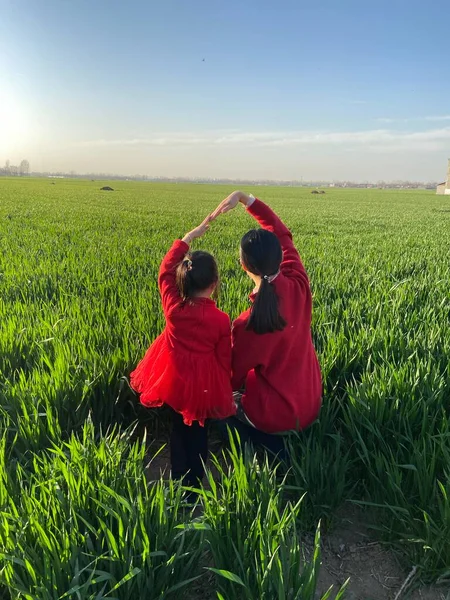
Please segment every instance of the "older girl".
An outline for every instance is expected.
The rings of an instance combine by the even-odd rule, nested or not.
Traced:
[[[250,299],[253,304],[234,321],[232,333],[232,388],[238,391],[238,418],[234,417],[227,422],[238,429],[241,437],[265,446],[275,452],[283,452],[283,438],[272,434],[307,428],[316,418],[320,411],[322,390],[320,369],[311,335],[312,299],[308,277],[299,255],[293,243],[290,231],[268,206],[253,197],[238,191],[233,193],[220,204],[211,217],[216,218],[242,204],[261,227],[247,232],[242,238],[240,248],[240,260],[242,267],[255,284]]]

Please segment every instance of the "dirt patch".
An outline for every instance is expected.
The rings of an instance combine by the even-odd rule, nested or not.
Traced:
[[[417,582],[410,577],[411,585],[403,586],[411,572],[405,571],[394,553],[375,539],[367,526],[367,515],[364,511],[354,508],[347,508],[338,515],[337,525],[331,532],[322,536],[322,567],[319,580],[318,592],[323,593],[332,585],[336,591],[350,577],[345,600],[407,600],[450,600],[450,586],[417,586]],[[401,595],[397,596],[401,589]]]

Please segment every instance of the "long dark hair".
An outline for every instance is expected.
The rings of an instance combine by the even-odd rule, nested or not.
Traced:
[[[284,330],[286,322],[279,311],[279,300],[272,283],[269,282],[270,277],[278,273],[282,258],[282,250],[279,240],[272,232],[262,229],[248,231],[241,240],[241,261],[244,267],[250,272],[261,277],[261,284],[251,309],[250,317],[247,323],[247,329],[252,330],[259,335]]]
[[[218,283],[219,279],[217,263],[212,255],[203,251],[197,251],[187,254],[185,258],[177,268],[176,275],[176,283],[181,295],[184,300],[195,297],[199,293]]]

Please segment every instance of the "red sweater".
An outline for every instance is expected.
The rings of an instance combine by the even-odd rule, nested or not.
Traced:
[[[190,248],[181,240],[175,241],[162,262],[159,273],[159,286],[166,324],[164,331],[153,343],[130,377],[131,385],[141,396],[141,403],[148,407],[157,407],[165,403],[183,415],[185,424],[190,424],[197,419],[202,425],[207,418],[223,419],[234,414],[236,409],[233,401],[230,377],[231,373],[231,328],[229,316],[218,309],[214,301],[208,298],[193,298],[183,302],[176,284],[176,270]]]
[[[311,336],[312,299],[308,277],[299,255],[292,241],[292,236],[289,230],[272,210],[258,199],[247,210],[263,228],[273,232],[281,243],[283,254],[280,273],[273,283],[279,299],[279,309],[287,324],[284,330],[260,335],[245,329],[251,309],[242,313],[233,323],[233,342],[232,381],[233,389],[237,390],[245,385],[245,392],[242,402],[245,413],[258,429],[270,433],[306,428],[316,419],[320,411],[322,390],[320,369]]]

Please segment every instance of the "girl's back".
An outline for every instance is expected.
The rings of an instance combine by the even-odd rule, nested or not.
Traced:
[[[277,309],[283,321],[278,329],[263,333],[250,328],[252,310],[245,311],[233,324],[233,388],[238,389],[245,384],[245,393],[241,401],[245,412],[258,429],[270,433],[305,428],[315,420],[320,409],[322,389],[320,369],[311,336],[312,299],[308,277],[299,255],[293,243],[290,231],[273,211],[260,201],[255,200],[248,209],[264,230],[271,232],[278,240],[282,253],[281,262],[267,275],[260,284],[265,286],[265,303],[270,296],[276,298]],[[262,300],[260,287],[258,293],[251,296],[254,305]]]
[[[174,308],[166,318],[166,333],[168,344],[173,348],[201,354],[208,352],[214,353],[221,337],[230,337],[230,320],[227,314],[219,310],[213,300],[206,298],[197,298],[192,300],[182,301]]]
[[[229,317],[218,309],[211,297],[218,283],[218,274],[216,262],[210,254],[198,251],[189,254],[189,246],[192,241],[207,231],[211,218],[207,217],[203,223],[180,240],[175,241],[163,260],[159,272],[158,282],[166,323],[164,331],[153,343],[130,377],[132,387],[141,394],[141,403],[148,407],[156,407],[166,404],[171,407],[172,430],[170,439],[171,471],[173,479],[182,479],[189,486],[198,486],[204,475],[204,465],[207,459],[208,447],[206,420],[210,418],[225,418],[236,413],[231,390],[231,330]]]
[[[202,424],[209,418],[224,418],[235,413],[230,380],[231,370],[231,330],[229,317],[217,308],[214,301],[210,297],[218,281],[217,267],[212,256],[201,251],[188,256],[189,244],[177,239],[161,263],[158,281],[166,323],[164,331],[154,342],[131,376],[132,387],[141,394],[141,403],[148,407],[156,407],[166,403],[182,415],[186,425],[198,420]]]

